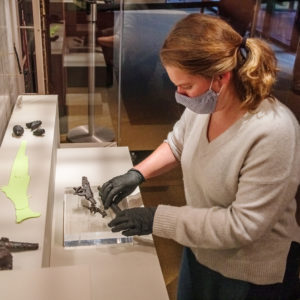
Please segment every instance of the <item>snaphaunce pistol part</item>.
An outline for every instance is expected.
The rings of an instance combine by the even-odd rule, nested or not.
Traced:
[[[74,193],[75,195],[84,196],[86,200],[87,200],[90,202],[90,206],[83,206],[90,210],[90,212],[94,214],[98,212],[99,213],[104,217],[108,215],[107,214],[103,208],[97,206],[97,204],[96,200],[95,200],[88,180],[87,177],[83,176],[82,179],[82,186],[72,188],[74,189]]]

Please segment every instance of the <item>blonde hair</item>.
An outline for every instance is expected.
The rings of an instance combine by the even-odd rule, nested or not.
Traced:
[[[243,58],[241,46],[243,39],[230,25],[218,17],[201,14],[191,14],[178,22],[167,37],[160,52],[161,61],[165,66],[169,65],[177,67],[182,69],[193,75],[201,75],[208,78],[211,78],[229,71],[233,72],[233,81],[237,92],[241,100],[241,105],[249,111],[254,111],[262,100],[266,98],[275,99],[270,95],[271,90],[276,78],[277,66],[277,62],[274,54],[268,44],[257,38],[248,38],[244,46],[248,55]]]

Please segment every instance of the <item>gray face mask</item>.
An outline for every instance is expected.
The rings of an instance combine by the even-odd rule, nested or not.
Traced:
[[[181,94],[176,91],[175,94],[175,98],[177,103],[181,104],[188,108],[194,112],[200,114],[209,114],[214,112],[216,107],[218,97],[222,89],[222,86],[221,88],[219,92],[219,93],[214,92],[211,88],[213,80],[213,77],[209,88],[204,94],[194,97],[189,97]]]

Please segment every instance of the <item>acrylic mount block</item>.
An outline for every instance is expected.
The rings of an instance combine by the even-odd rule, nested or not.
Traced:
[[[114,212],[110,209],[107,210],[107,216],[103,217],[99,213],[93,214],[83,205],[89,205],[88,201],[83,196],[74,195],[74,190],[71,186],[65,189],[64,198],[64,247],[93,246],[97,245],[110,244],[132,243],[133,239],[132,237],[125,237],[120,232],[116,233],[111,232],[111,228],[107,225],[115,216]],[[100,206],[100,200],[98,192],[96,185],[91,187],[95,199]],[[124,199],[119,205],[121,209],[127,208],[127,200]]]

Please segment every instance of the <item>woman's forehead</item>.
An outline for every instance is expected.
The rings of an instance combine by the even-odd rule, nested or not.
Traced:
[[[174,66],[167,66],[165,67],[171,81],[178,86],[180,85],[184,85],[192,82],[193,81],[204,79],[204,77],[200,75],[193,75],[182,69]]]

